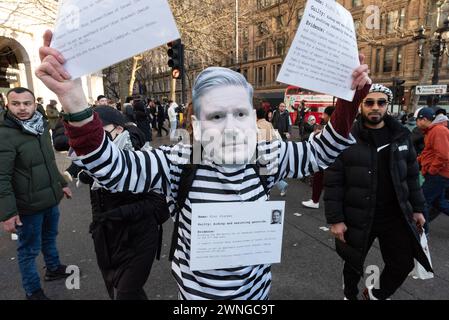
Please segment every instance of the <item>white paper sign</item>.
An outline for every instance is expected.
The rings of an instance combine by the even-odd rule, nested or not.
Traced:
[[[281,259],[283,225],[285,209],[285,202],[281,201],[229,203],[192,204],[192,210],[190,267],[191,271],[204,270],[210,270],[264,264],[280,263]]]
[[[353,81],[352,73],[360,64],[359,60],[357,43],[352,14],[334,0],[308,0],[301,23],[276,81],[319,92],[332,95],[352,102],[355,91],[350,89]]]
[[[54,34],[51,46],[61,52],[67,61],[65,67],[73,79],[95,72],[150,49],[180,38],[172,13],[166,0],[126,0],[122,1],[108,0],[64,0],[60,5],[54,30]]]

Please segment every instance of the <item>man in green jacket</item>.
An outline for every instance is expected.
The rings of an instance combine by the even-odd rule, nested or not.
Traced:
[[[0,219],[6,232],[16,232],[18,236],[18,262],[27,299],[34,300],[48,299],[42,290],[35,262],[36,258],[42,250],[46,266],[45,281],[67,278],[66,266],[61,265],[56,244],[56,238],[58,231],[59,210],[58,205],[64,195],[70,199],[72,191],[67,187],[67,183],[58,171],[52,146],[47,123],[42,114],[38,111],[33,92],[25,88],[19,88],[10,89],[6,97],[8,102],[6,110],[0,111]]]

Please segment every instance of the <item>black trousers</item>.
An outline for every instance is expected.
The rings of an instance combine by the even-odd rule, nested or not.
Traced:
[[[386,299],[392,295],[403,283],[414,268],[413,235],[403,216],[392,216],[391,218],[380,221],[376,221],[373,225],[369,236],[367,249],[365,257],[377,237],[379,241],[380,249],[385,266],[380,276],[378,289],[373,289],[373,293],[378,300]],[[358,293],[358,284],[362,276],[349,265],[345,263],[343,272],[344,282],[344,294],[349,299],[355,299]]]
[[[164,121],[161,122],[160,120],[158,123],[158,136],[162,136],[162,130],[164,130],[164,131],[168,136],[168,130],[163,126],[164,122]]]
[[[111,299],[120,300],[146,300],[148,299],[143,288],[150,274],[151,268],[157,252],[159,240],[158,225],[154,216],[150,216],[146,218],[132,223],[128,223],[123,221],[109,221],[94,223],[91,227],[95,250],[98,264],[104,279],[106,287]]]

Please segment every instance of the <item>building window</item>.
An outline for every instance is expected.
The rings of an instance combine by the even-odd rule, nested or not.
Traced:
[[[297,15],[298,24],[300,23],[304,13],[304,9],[299,9]]]
[[[354,8],[362,6],[363,2],[362,4],[362,0],[352,0],[352,8]]]
[[[249,33],[248,28],[244,28],[242,32],[243,40],[245,40],[245,41],[249,39]]]
[[[392,11],[388,13],[387,18],[387,22],[386,31],[387,33],[391,33],[394,32],[396,24],[398,21],[399,15],[399,11]]]
[[[264,66],[262,67],[257,67],[255,68],[256,78],[256,85],[259,86],[264,86],[266,81],[266,67]]]
[[[399,18],[399,28],[403,29],[405,25],[405,8],[401,8]]]
[[[402,59],[402,47],[397,47],[397,51],[396,64],[396,71],[401,71]]]
[[[283,17],[284,16],[280,15],[276,17],[276,29],[278,30],[282,29],[283,25]]]
[[[270,6],[274,3],[274,0],[257,0],[257,9],[263,9]]]
[[[266,58],[266,43],[264,42],[257,46],[256,49],[256,59],[258,60]]]
[[[242,57],[243,61],[243,62],[247,62],[248,60],[248,50],[246,49],[244,49]]]
[[[360,20],[356,20],[354,23],[355,32],[357,33],[359,30],[361,26],[361,24]]]
[[[380,21],[379,34],[383,34],[384,33],[384,29],[386,20],[386,15],[385,13],[380,16]]]
[[[282,39],[278,39],[276,42],[276,54],[277,56],[281,56],[284,55],[285,51],[285,49],[284,40]]]
[[[276,64],[272,65],[272,75],[271,73],[273,83],[275,82],[280,71],[282,64]]]
[[[383,72],[389,72],[393,71],[393,65],[394,49],[396,48],[386,48],[385,50],[384,57],[383,68]]]
[[[243,75],[247,81],[249,81],[248,76],[248,69],[243,69],[242,72]]]
[[[379,48],[377,48],[375,54],[375,73],[380,73],[381,57],[381,49]]]
[[[257,27],[258,31],[258,35],[261,36],[262,36],[269,33],[269,30],[267,24],[263,22],[260,22]]]

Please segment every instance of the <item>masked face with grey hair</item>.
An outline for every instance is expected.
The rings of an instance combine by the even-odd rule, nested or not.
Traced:
[[[256,114],[252,107],[253,88],[242,75],[229,69],[216,67],[211,67],[203,71],[197,78],[192,93],[194,112],[192,119],[195,140],[200,141],[204,149],[205,157],[213,160],[216,164],[229,165],[243,164],[248,163],[255,153],[257,140]]]

